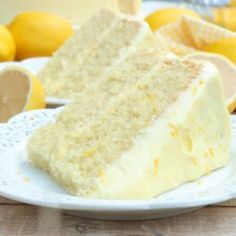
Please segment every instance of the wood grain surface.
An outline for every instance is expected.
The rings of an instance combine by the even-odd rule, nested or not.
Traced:
[[[230,201],[216,205],[206,207],[196,211],[182,215],[163,219],[144,221],[132,221],[128,222],[108,221],[85,219],[61,212],[20,203],[2,198],[0,198],[0,235],[24,235],[47,235],[58,236],[70,235],[101,236],[141,236],[145,235],[150,236],[210,236],[236,236],[236,200]]]

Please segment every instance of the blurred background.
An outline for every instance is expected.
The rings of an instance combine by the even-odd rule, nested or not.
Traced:
[[[113,0],[98,0],[94,1],[88,0],[62,0],[58,1],[52,0],[33,0],[29,1],[23,0],[10,0],[6,1],[2,0],[0,2],[0,19],[1,23],[8,23],[13,17],[21,12],[28,11],[44,11],[52,13],[57,14],[67,19],[74,24],[81,23],[94,13],[99,8],[103,6],[107,6],[117,8],[120,2],[131,2],[131,4],[136,5],[137,0],[125,0],[121,1]],[[153,0],[151,1],[147,0],[143,0],[143,10],[142,14],[147,14],[159,8],[163,8],[173,6],[187,7],[197,12],[204,17],[216,23],[226,27],[232,30],[236,30],[236,0],[166,0]],[[138,4],[136,8],[130,13],[138,13],[142,4]],[[125,9],[125,3],[123,7],[119,6],[123,11],[130,12],[129,10]]]
[[[63,44],[66,39],[72,35],[73,31],[86,21],[92,15],[102,7],[109,7],[122,12],[138,16],[144,18],[155,33],[162,27],[168,24],[175,22],[181,17],[185,15],[202,19],[222,27],[232,32],[236,31],[236,0],[167,0],[163,1],[155,0],[150,1],[146,0],[76,0],[62,0],[58,1],[54,0],[7,0],[0,0],[0,43],[1,47],[0,52],[0,61],[23,60],[27,58],[34,57],[50,56],[59,46]]]

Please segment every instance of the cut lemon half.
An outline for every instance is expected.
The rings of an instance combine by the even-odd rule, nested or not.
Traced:
[[[35,109],[42,109],[46,107],[45,99],[45,95],[43,87],[41,83],[32,73],[25,69],[21,67],[17,66],[11,66],[4,69],[0,73],[0,122],[5,122],[9,120],[13,116],[23,111]]]
[[[234,63],[233,63],[225,57],[217,54],[211,53],[203,53],[199,52],[201,53],[194,53],[186,56],[185,59],[186,59],[207,60],[214,64],[218,69],[221,75],[222,75],[224,91],[225,96],[229,112],[233,112],[236,108],[236,67]]]

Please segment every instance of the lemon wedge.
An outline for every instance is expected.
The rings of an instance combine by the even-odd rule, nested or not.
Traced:
[[[224,38],[218,41],[211,43],[207,45],[202,48],[201,49],[201,50],[213,53],[217,53],[222,55],[226,57],[232,61],[232,62],[236,63],[236,49],[235,51],[236,45],[236,37],[232,37],[230,38]]]
[[[40,81],[32,74],[27,70],[21,67],[17,66],[11,66],[4,69],[0,72],[0,122],[6,122],[10,118],[15,115],[23,111],[35,109],[42,109],[46,107],[45,99],[45,95],[43,87]]]
[[[153,31],[155,31],[159,29],[161,27],[167,24],[175,22],[181,17],[184,15],[188,15],[193,17],[200,18],[200,17],[198,14],[191,10],[186,8],[163,8],[152,13],[145,19]]]
[[[223,81],[224,92],[226,100],[227,105],[229,112],[233,112],[236,108],[236,65],[234,64],[229,60],[225,57],[217,54],[211,53],[207,53],[197,52],[186,56],[185,59],[186,59],[207,60],[214,64],[218,69],[222,77]]]

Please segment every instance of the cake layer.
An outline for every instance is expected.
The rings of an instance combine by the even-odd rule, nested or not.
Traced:
[[[105,9],[99,12],[98,14],[93,17],[85,24],[80,28],[80,30],[75,32],[75,35],[68,40],[66,42],[59,50],[54,53],[53,58],[48,61],[46,66],[38,73],[38,77],[42,80],[46,88],[46,90],[49,94],[52,89],[52,93],[56,93],[58,89],[57,87],[61,88],[64,85],[62,84],[67,82],[65,78],[69,76],[70,71],[79,67],[83,61],[86,56],[87,56],[99,46],[101,42],[108,33],[110,29],[116,25],[118,21],[117,15],[113,12]]]
[[[129,54],[139,49],[155,46],[156,41],[147,24],[140,20],[110,11],[111,10],[103,10],[96,15],[77,32],[49,61],[47,65],[38,73],[38,76],[42,81],[46,90],[47,95],[62,98],[74,98],[78,92],[92,84],[96,80],[101,78],[106,73],[111,70],[115,69],[116,65],[123,61]]]
[[[47,127],[42,128],[35,133],[28,144],[29,155],[34,164],[46,170],[73,195],[88,197],[126,199],[131,198],[149,198],[175,187],[185,182],[197,179],[203,175],[226,164],[229,158],[230,135],[230,118],[224,103],[221,80],[215,67],[211,63],[183,62],[176,59],[165,59],[155,68],[154,72],[138,80],[120,93],[114,98],[97,114],[96,119],[92,119],[88,122],[82,126],[76,126],[69,128],[63,123],[63,119]],[[74,105],[74,110],[78,109],[79,103],[74,103],[59,116],[67,117],[66,124],[70,123],[70,118]],[[54,137],[48,139],[48,133],[54,133]],[[39,148],[43,143],[43,149]]]
[[[86,89],[82,90],[77,94],[76,99],[73,103],[66,106],[64,111],[57,118],[57,126],[49,124],[37,132],[48,137],[44,139],[41,139],[39,143],[35,143],[34,148],[40,150],[44,155],[37,159],[40,161],[40,167],[46,170],[48,170],[47,159],[50,155],[46,154],[51,152],[48,145],[48,139],[53,140],[56,144],[60,138],[60,130],[72,130],[80,128],[83,126],[96,119],[100,112],[114,100],[116,100],[117,96],[125,90],[130,89],[138,81],[145,78],[148,78],[158,69],[161,56],[158,49],[150,48],[152,49],[143,50],[133,53],[117,66],[116,70],[106,74],[102,79],[97,80]]]
[[[57,121],[63,122],[63,123],[67,128],[70,127],[73,129],[76,127],[80,127],[85,124],[92,119],[96,119],[96,118],[99,113],[108,103],[117,98],[117,96],[125,90],[130,88],[141,79],[147,78],[154,73],[157,68],[159,67],[159,63],[161,59],[161,53],[158,49],[152,48],[150,49],[138,51],[132,54],[116,67],[116,70],[113,70],[108,73],[104,77],[99,80],[95,80],[93,84],[86,89],[82,90],[77,94],[76,99],[72,105],[69,105],[65,107],[66,112],[62,112],[58,117]],[[71,114],[69,118],[67,113]]]

